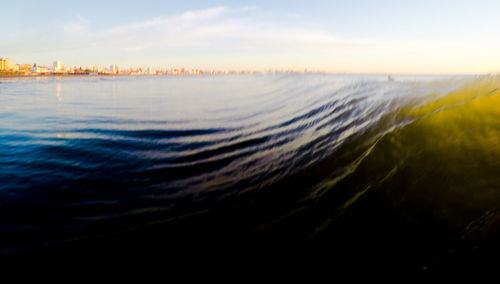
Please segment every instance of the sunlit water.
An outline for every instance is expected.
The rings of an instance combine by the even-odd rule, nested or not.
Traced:
[[[150,242],[149,246],[167,249],[182,242],[201,243],[208,240],[223,243],[311,243],[343,256],[352,254],[375,258],[377,254],[387,254],[405,269],[416,272],[447,268],[451,261],[469,259],[479,245],[490,248],[497,235],[497,209],[500,203],[500,78],[461,76],[396,76],[392,82],[383,76],[319,75],[256,75],[251,76],[143,77],[90,77],[1,80],[0,85],[0,252],[4,256],[48,254],[83,247],[100,248],[113,244],[120,249],[125,242],[129,249]]]

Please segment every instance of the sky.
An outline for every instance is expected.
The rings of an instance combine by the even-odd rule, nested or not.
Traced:
[[[500,1],[477,0],[473,1],[450,0],[432,1],[376,0],[314,1],[281,0],[229,1],[150,1],[104,0],[66,1],[26,1],[2,1],[0,23],[0,57],[13,59],[15,63],[50,65],[56,60],[61,60],[66,67],[108,66],[115,63],[121,68],[151,66],[156,69],[175,68],[232,70],[305,69],[341,73],[479,74],[500,71]]]

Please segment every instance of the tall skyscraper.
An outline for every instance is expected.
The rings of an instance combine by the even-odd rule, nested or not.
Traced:
[[[53,72],[63,72],[64,70],[64,68],[61,62],[59,61],[54,61],[53,66]]]

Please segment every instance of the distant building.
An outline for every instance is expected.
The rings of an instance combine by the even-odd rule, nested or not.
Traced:
[[[152,68],[151,66],[147,68],[147,73],[151,75],[155,74],[156,73]]]
[[[118,69],[119,70],[117,65],[111,65],[110,68],[110,72],[113,74],[117,74],[119,73]]]
[[[54,61],[53,66],[53,72],[57,73],[61,73],[65,71],[63,64],[59,61]]]
[[[0,71],[6,71],[13,70],[15,69],[15,65],[12,59],[9,58],[3,59],[0,58]]]
[[[38,66],[35,64],[34,64],[31,70],[32,73],[45,73],[49,72],[49,68],[47,67],[42,66]]]
[[[22,64],[18,65],[18,71],[24,73],[30,73],[32,69],[32,66],[28,64]]]
[[[5,70],[13,70],[15,66],[15,65],[12,59],[8,58],[6,58],[5,61]]]

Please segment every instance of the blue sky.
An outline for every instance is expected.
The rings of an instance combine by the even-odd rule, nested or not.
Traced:
[[[152,66],[156,68],[178,67],[212,69],[317,69],[333,72],[362,73],[475,73],[496,72],[500,70],[500,23],[497,15],[500,10],[500,2],[494,1],[254,1],[93,1],[47,1],[12,1],[2,4],[0,57],[10,57],[17,63],[35,63],[48,65],[55,60],[61,60],[67,66],[85,66],[117,64],[122,67],[137,66]]]

